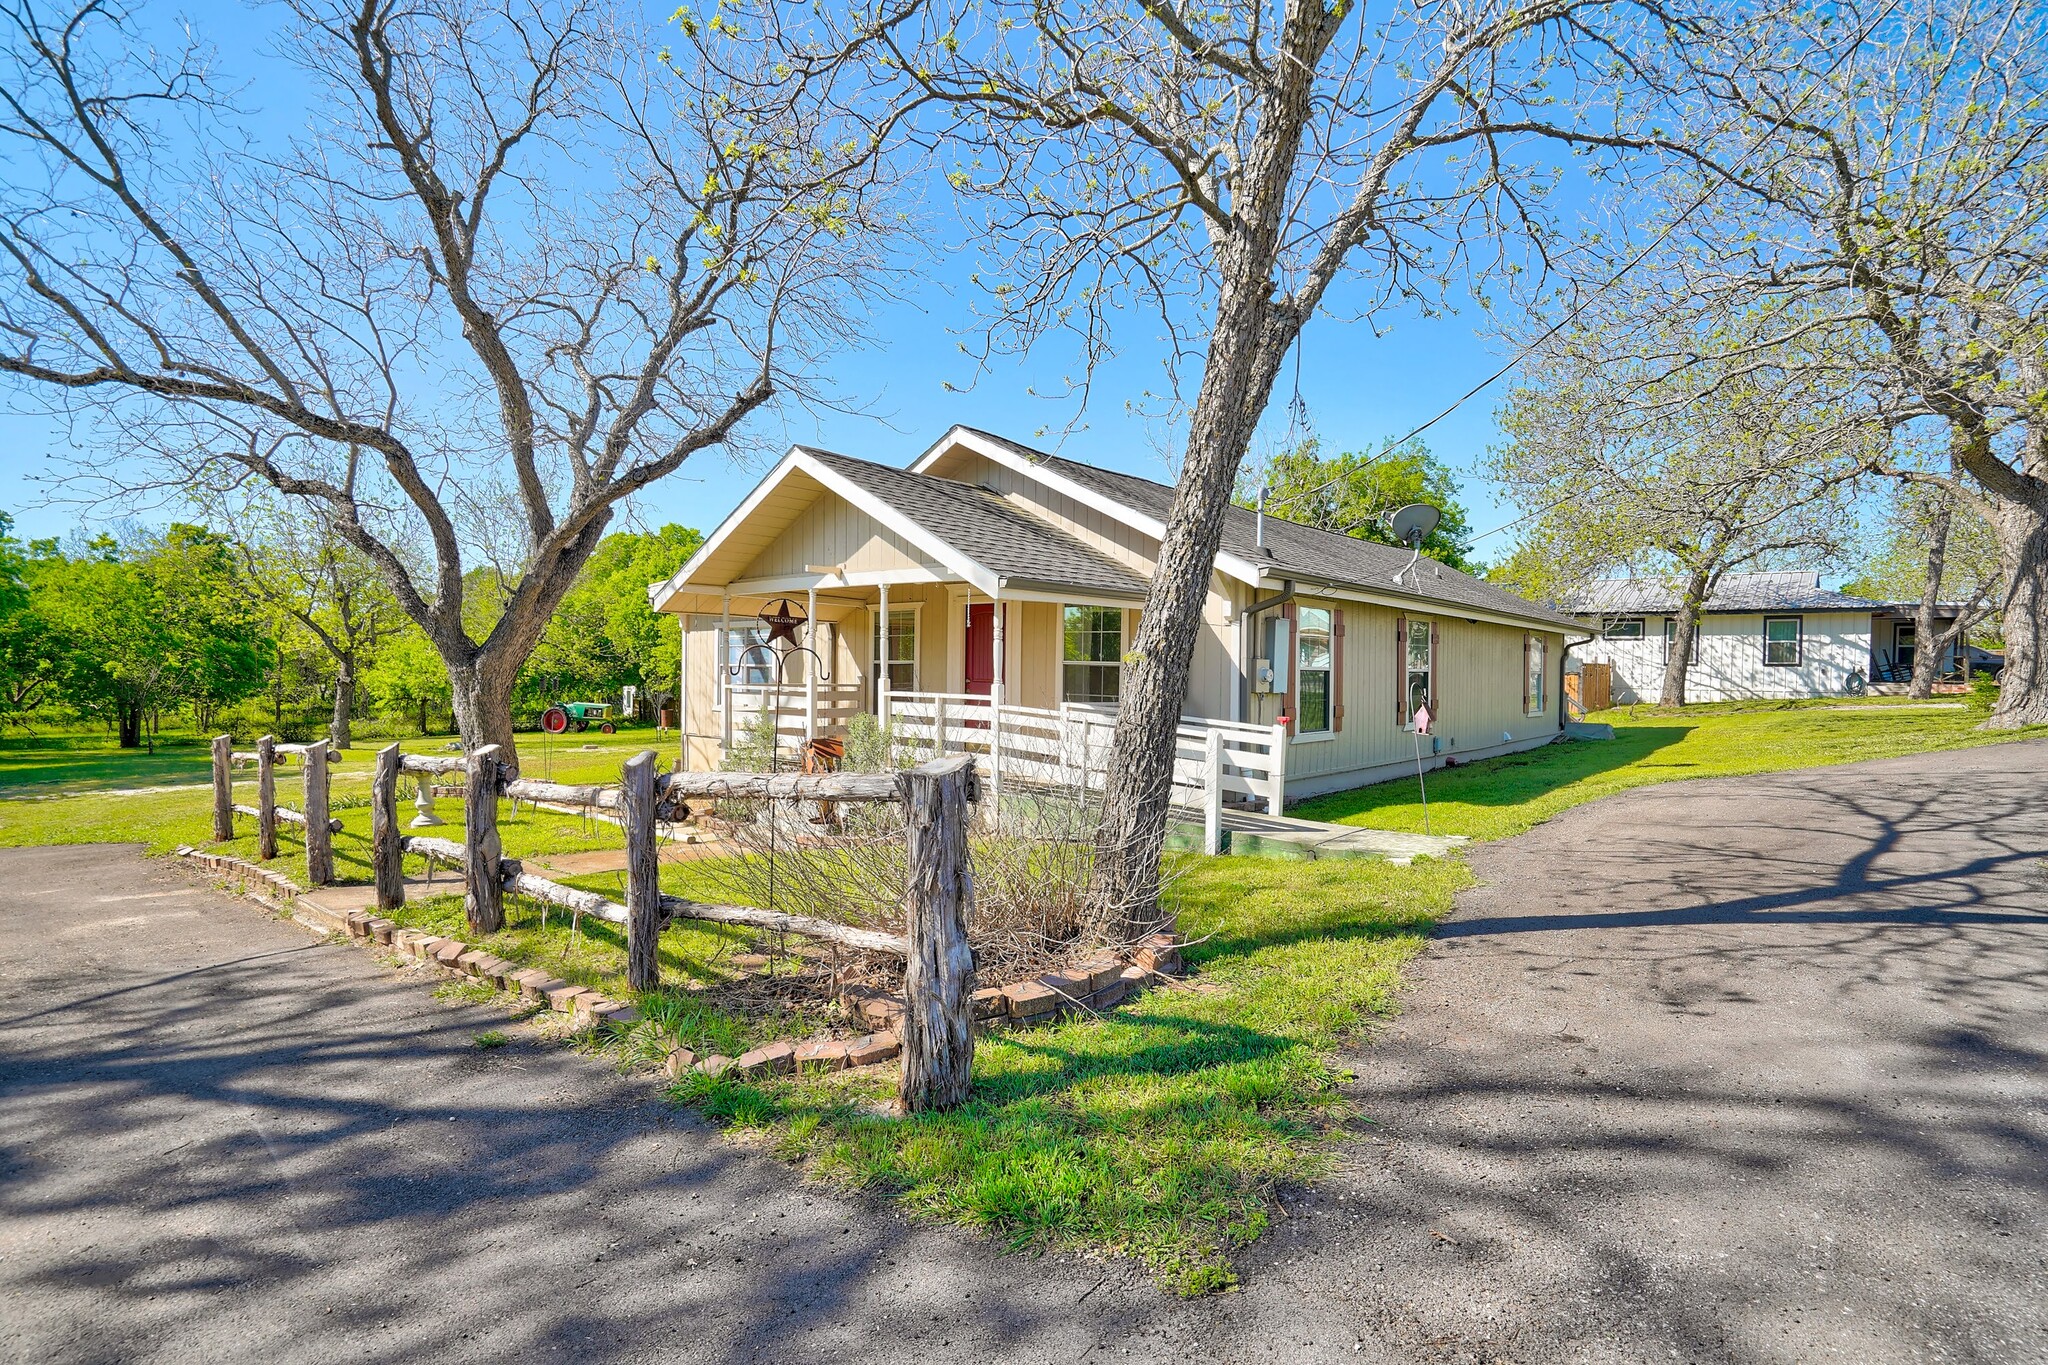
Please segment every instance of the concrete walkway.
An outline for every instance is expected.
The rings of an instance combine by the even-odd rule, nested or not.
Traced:
[[[1230,833],[1232,853],[1259,853],[1265,844],[1306,857],[1378,855],[1398,865],[1406,865],[1418,856],[1441,858],[1471,841],[1464,835],[1439,836],[1373,829],[1242,810],[1225,810],[1222,827]]]

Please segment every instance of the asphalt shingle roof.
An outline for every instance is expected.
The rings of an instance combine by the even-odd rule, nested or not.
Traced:
[[[1769,611],[1863,611],[1884,609],[1883,603],[1821,587],[1818,571],[1794,570],[1725,575],[1702,608],[1708,613],[1751,613]],[[1594,579],[1563,604],[1568,611],[1587,616],[1666,614],[1679,609],[1679,592],[1661,580],[1644,578]]]
[[[1260,546],[1256,512],[1233,505],[1226,511],[1221,550],[1266,567],[1277,577],[1355,587],[1438,606],[1460,607],[1546,622],[1563,629],[1582,630],[1582,624],[1559,612],[1427,558],[1397,586],[1393,575],[1409,563],[1412,552],[1273,517],[1265,517],[1264,544]],[[988,432],[977,433],[1097,494],[1119,502],[1155,520],[1165,521],[1174,492],[1173,487],[1140,477],[1105,470],[1038,451]]]
[[[996,574],[1016,582],[1088,589],[1121,596],[1143,597],[1147,584],[1135,572],[1106,558],[1064,532],[1015,508],[999,495],[979,487],[807,447],[807,453]]]

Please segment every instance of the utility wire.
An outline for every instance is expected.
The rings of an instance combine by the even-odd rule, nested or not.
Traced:
[[[1556,336],[1654,251],[1695,212],[1711,200],[1718,186],[1712,183],[1647,244],[1538,337],[1520,347],[1510,359],[1458,397],[1444,409],[1384,448],[1392,449],[1425,432],[1520,365],[1537,349]],[[1795,116],[1808,98],[1821,88],[1821,82],[1814,82],[1737,158],[1724,175],[1730,178]],[[1858,51],[1871,34],[1904,2],[1892,0],[1822,74],[1831,76]],[[1313,488],[1291,495],[1281,506],[1319,493],[1361,470],[1348,470]],[[1488,536],[1528,518],[1524,517],[1483,534]]]

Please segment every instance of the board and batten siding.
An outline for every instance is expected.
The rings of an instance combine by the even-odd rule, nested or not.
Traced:
[[[1343,727],[1322,736],[1297,736],[1288,748],[1287,785],[1290,800],[1363,785],[1414,772],[1416,737],[1402,726],[1397,707],[1403,689],[1396,623],[1403,618],[1431,620],[1437,627],[1437,692],[1441,712],[1434,730],[1442,745],[1434,752],[1427,736],[1421,741],[1425,768],[1441,767],[1446,758],[1475,758],[1547,743],[1557,735],[1557,689],[1561,686],[1563,634],[1536,632],[1546,644],[1544,705],[1536,715],[1524,713],[1524,629],[1371,604],[1302,595],[1297,604],[1343,611]],[[1251,721],[1272,724],[1283,708],[1278,694],[1253,694]]]
[[[1689,667],[1686,692],[1688,702],[1835,696],[1845,694],[1852,671],[1868,676],[1871,660],[1871,615],[1867,610],[1850,612],[1712,613],[1702,618],[1698,661]],[[1645,615],[1645,634],[1639,641],[1598,637],[1574,649],[1575,659],[1610,664],[1613,669],[1612,700],[1617,703],[1656,702],[1661,694],[1665,664],[1663,615]],[[1764,621],[1766,616],[1797,616],[1803,621],[1801,662],[1795,667],[1764,664]]]
[[[866,513],[830,493],[823,493],[736,577],[740,579],[774,578],[805,575],[810,564],[839,565],[850,573],[922,568],[935,574],[945,573],[941,566]]]

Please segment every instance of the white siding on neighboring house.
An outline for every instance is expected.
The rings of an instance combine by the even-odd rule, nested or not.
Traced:
[[[1775,613],[1714,613],[1702,618],[1698,658],[1687,673],[1688,702],[1843,695],[1852,672],[1868,676],[1871,657],[1871,614],[1867,611],[1809,611]],[[1665,616],[1647,615],[1641,640],[1596,638],[1574,648],[1574,660],[1607,663],[1613,667],[1612,699],[1617,703],[1656,702],[1661,693],[1665,663]],[[1797,665],[1771,665],[1765,663],[1764,628],[1766,616],[1797,618],[1801,624],[1801,654]]]

